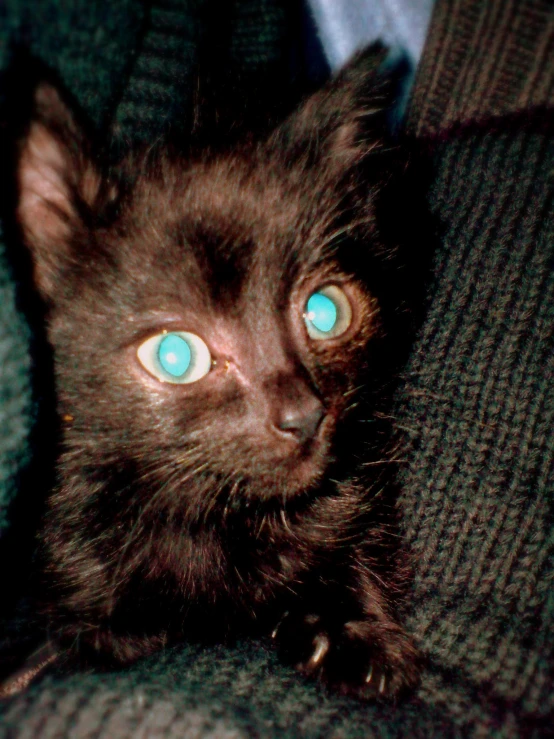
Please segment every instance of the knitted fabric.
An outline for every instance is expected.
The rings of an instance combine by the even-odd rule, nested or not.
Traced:
[[[146,10],[141,41],[131,66],[131,74],[116,112],[116,127],[130,138],[144,138],[168,127],[169,122],[184,116],[187,102],[192,90],[192,72],[195,62],[202,28],[201,12],[205,3],[201,0],[194,2],[162,1],[152,2]]]
[[[198,75],[205,75],[213,55],[231,69],[236,78],[263,76],[270,78],[276,96],[283,96],[291,78],[290,51],[297,41],[294,31],[298,23],[299,14],[294,8],[276,0],[244,0],[222,4],[217,0],[152,0],[144,19],[142,40],[133,63],[129,80],[115,114],[115,132],[122,134],[128,140],[149,140],[171,127],[186,136],[192,125],[195,91]]]
[[[447,693],[454,704],[446,711],[443,705],[425,699],[401,705],[366,705],[350,700],[327,695],[314,684],[306,682],[279,664],[272,651],[259,644],[242,644],[234,648],[199,649],[189,646],[179,650],[171,650],[119,674],[111,673],[101,677],[94,675],[76,675],[63,681],[51,677],[7,706],[0,723],[0,736],[23,736],[47,738],[62,737],[148,738],[155,737],[182,739],[205,738],[280,737],[386,739],[413,737],[464,738],[489,736],[501,739],[523,735],[515,715],[504,716],[500,722],[493,713],[475,727],[474,722],[481,710],[467,694],[463,699],[452,688]],[[528,726],[527,736],[540,738],[542,727]]]
[[[3,247],[0,242],[0,531],[8,526],[7,511],[9,504],[15,496],[21,473],[29,461],[29,453],[28,446],[34,412],[30,377],[29,330],[17,307],[16,291],[10,268]]]
[[[101,674],[48,675],[0,708],[0,736],[81,737],[412,737],[544,737],[554,724],[554,443],[552,431],[554,418],[554,153],[552,116],[529,108],[529,101],[552,104],[551,63],[544,58],[552,15],[541,0],[519,3],[521,17],[512,2],[469,2],[470,6],[439,0],[411,109],[410,128],[423,134],[474,116],[482,123],[443,133],[433,145],[433,181],[428,201],[441,227],[425,321],[407,368],[395,411],[407,438],[401,502],[406,538],[414,556],[414,580],[408,622],[428,660],[417,696],[397,706],[363,704],[329,695],[279,664],[267,644],[245,643],[230,647],[201,648],[189,645],[165,651],[124,671]],[[140,105],[141,54],[133,60],[133,34],[117,39],[131,84],[121,96],[121,126],[134,126],[125,106]],[[494,18],[500,39],[510,43],[513,65],[469,65]],[[74,89],[85,105],[96,99],[107,121],[116,85],[92,95],[88,74]],[[253,60],[276,58],[285,34],[270,12],[241,28],[268,27],[266,38],[281,39],[266,57],[253,50]],[[57,57],[68,80],[71,55],[60,48]],[[72,44],[53,32],[43,49]],[[489,84],[494,104],[485,96],[477,109],[473,96]],[[534,38],[512,32],[513,24],[527,28],[536,21]],[[502,87],[510,69],[519,69],[512,86]],[[163,94],[149,103],[163,108],[168,98]],[[232,37],[248,39],[247,30],[235,30]],[[141,49],[152,49],[146,30]],[[246,18],[252,3],[238,4]],[[144,30],[155,16],[143,14]],[[485,121],[491,111],[503,117]],[[414,233],[414,248],[424,248]]]
[[[378,40],[397,53],[409,59],[410,68],[417,66],[423,47],[434,0],[308,0],[317,25],[323,47],[332,69],[336,70],[341,66],[359,49]]]
[[[405,523],[415,567],[413,626],[435,664],[480,688],[483,694],[521,703],[522,710],[542,715],[553,711],[554,551],[554,391],[554,222],[553,203],[554,125],[547,134],[509,130],[476,135],[462,134],[441,150],[439,166],[430,199],[445,228],[436,262],[434,292],[423,330],[410,363],[402,396],[402,424],[412,441],[403,487]]]
[[[468,120],[485,120],[489,117],[552,103],[554,92],[554,17],[551,0],[442,0],[436,3],[423,57],[418,70],[409,119],[409,127],[419,135],[430,132],[435,133],[458,122]]]

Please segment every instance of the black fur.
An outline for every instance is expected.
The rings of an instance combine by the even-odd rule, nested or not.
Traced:
[[[342,691],[364,696],[395,695],[417,683],[418,653],[397,619],[408,572],[399,551],[395,522],[394,461],[397,450],[389,405],[393,378],[411,338],[412,276],[399,239],[397,179],[404,165],[385,134],[385,90],[378,73],[379,53],[365,52],[261,142],[253,139],[229,152],[192,151],[161,143],[106,169],[55,88],[45,83],[37,87],[31,118],[19,145],[17,219],[34,263],[35,281],[45,303],[48,338],[53,347],[59,415],[64,429],[55,485],[40,533],[45,612],[58,642],[88,661],[125,663],[180,638],[219,639],[238,633],[272,633],[284,658]],[[195,332],[209,345],[214,363],[206,378],[185,386],[160,383],[143,369],[135,354],[142,341],[165,328]],[[340,284],[353,306],[353,323],[343,336],[318,343],[307,336],[303,316],[307,298],[318,286]]]

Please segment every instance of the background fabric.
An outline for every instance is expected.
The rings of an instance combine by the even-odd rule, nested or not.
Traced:
[[[376,40],[380,40],[395,53],[405,55],[412,70],[416,67],[421,55],[426,37],[434,0],[309,0],[310,5],[318,30],[326,56],[333,71],[342,66],[353,53]]]
[[[408,128],[432,156],[432,179],[427,200],[440,228],[426,317],[407,368],[396,411],[408,442],[402,469],[404,531],[414,555],[414,581],[408,621],[428,659],[420,690],[412,700],[397,706],[367,705],[329,695],[278,664],[267,643],[242,643],[232,647],[201,648],[189,645],[171,649],[118,673],[62,675],[53,672],[0,707],[0,736],[89,737],[159,736],[456,737],[541,737],[551,735],[554,722],[554,439],[554,160],[552,107],[554,92],[554,9],[544,0],[439,0],[435,8],[409,111]],[[55,68],[97,125],[115,123],[123,140],[153,135],[174,116],[185,126],[195,57],[216,38],[239,75],[252,80],[272,79],[284,96],[311,73],[304,37],[309,20],[295,4],[273,0],[227,2],[225,35],[216,29],[221,3],[178,0],[142,4],[120,0],[103,5],[49,0],[12,0],[0,10],[0,64],[7,64],[10,41],[18,37]],[[27,441],[33,413],[28,329],[17,307],[17,289],[7,265],[1,264],[0,353],[5,345],[6,371],[2,365],[0,407],[13,426],[0,426],[0,499],[4,506],[16,489],[29,452]],[[415,232],[413,248],[426,248]],[[5,558],[1,566],[15,568],[14,560]]]
[[[336,71],[357,51],[373,42],[380,41],[389,49],[388,62],[390,67],[398,70],[398,99],[395,105],[395,116],[399,121],[404,115],[415,73],[423,48],[435,0],[308,0],[323,49],[331,70]]]

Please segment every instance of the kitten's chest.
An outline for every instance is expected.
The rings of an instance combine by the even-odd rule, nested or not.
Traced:
[[[182,534],[177,538],[166,537],[158,540],[155,552],[148,552],[147,561],[153,578],[170,579],[174,582],[176,597],[190,603],[223,603],[250,611],[279,597],[284,590],[291,592],[318,559],[317,551],[310,546],[310,542],[297,540],[292,531],[271,531],[268,535],[243,530],[235,535],[221,535],[215,531],[207,529],[196,534]]]

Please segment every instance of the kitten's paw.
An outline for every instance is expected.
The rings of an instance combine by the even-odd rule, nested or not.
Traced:
[[[367,699],[386,698],[395,698],[414,688],[419,681],[420,661],[418,652],[408,635],[394,622],[381,623],[373,621],[350,621],[337,627],[326,624],[322,618],[315,614],[297,615],[287,613],[273,633],[282,658],[307,675],[317,677],[325,684],[337,692]]]

